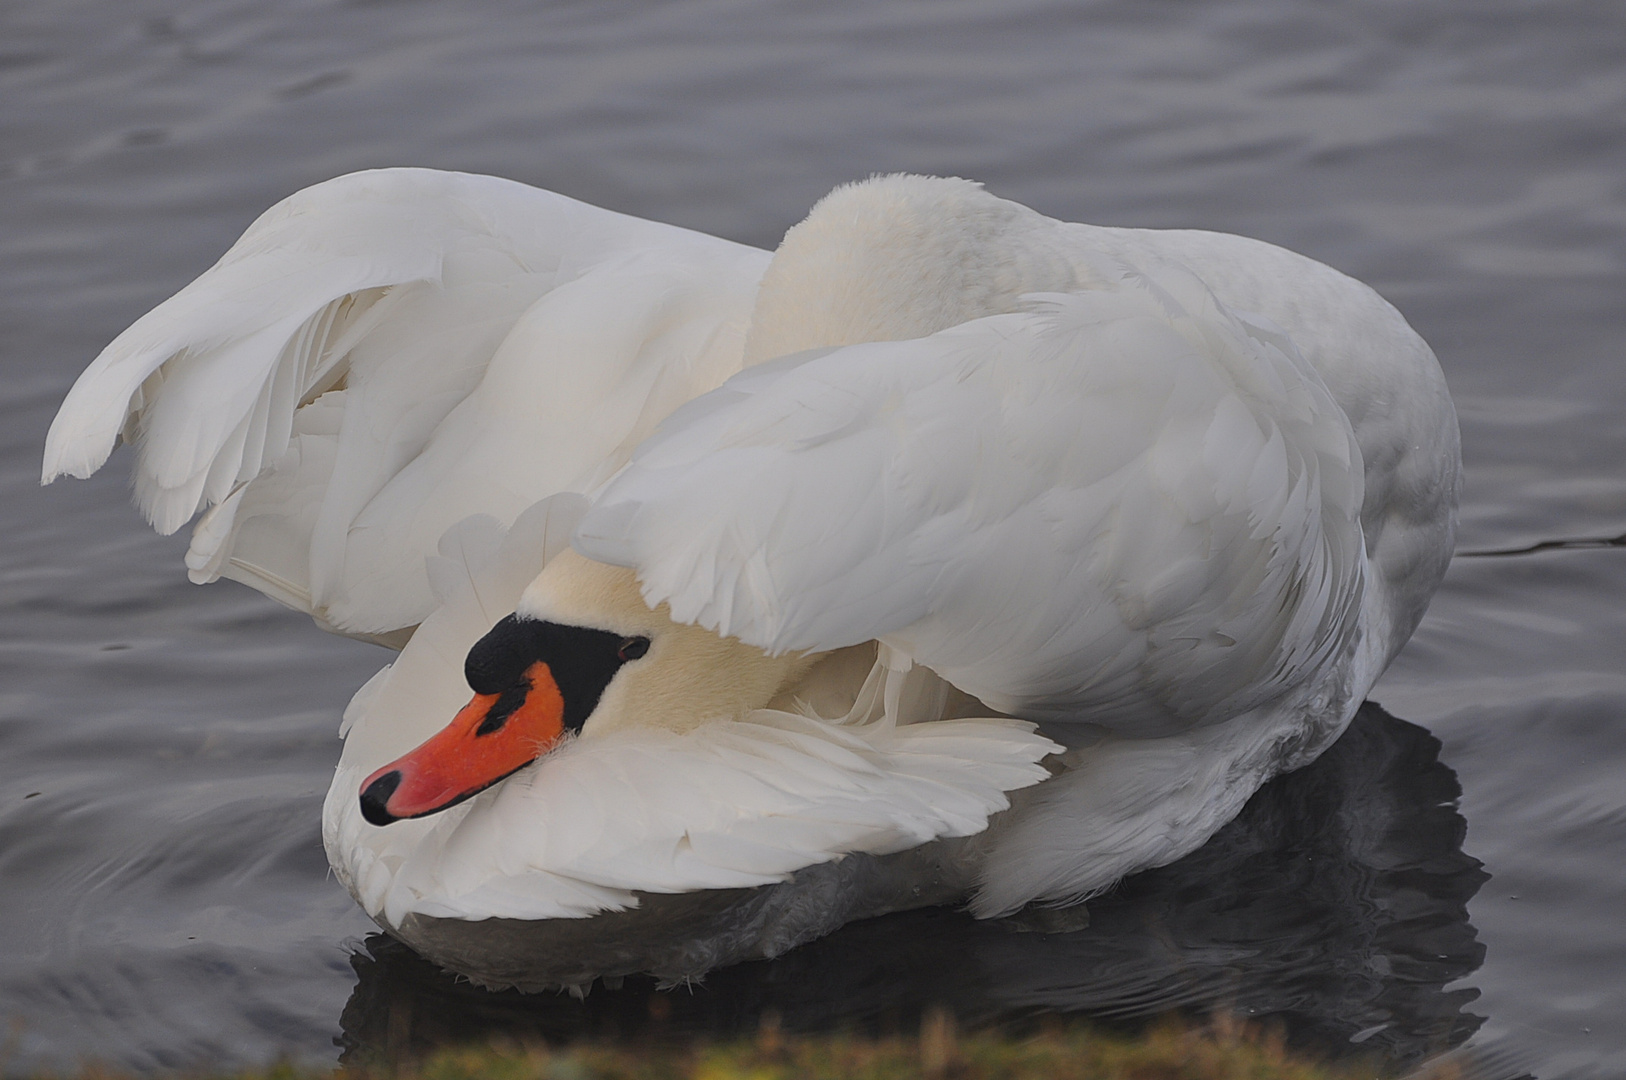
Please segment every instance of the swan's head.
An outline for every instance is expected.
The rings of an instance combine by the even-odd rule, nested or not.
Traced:
[[[665,605],[652,609],[643,602],[632,570],[596,563],[569,550],[554,558],[525,591],[515,613],[503,619],[470,649],[464,667],[474,697],[447,726],[419,747],[366,777],[359,794],[364,818],[375,825],[428,815],[455,805],[513,774],[554,747],[568,731],[588,737],[634,726],[686,731],[711,721],[735,719],[764,705],[808,670],[815,658],[798,655],[773,657],[738,640],[672,621]]]

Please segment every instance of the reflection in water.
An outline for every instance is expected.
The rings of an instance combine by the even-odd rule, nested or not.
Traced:
[[[629,979],[617,990],[598,985],[584,1002],[553,994],[492,993],[458,982],[383,935],[372,935],[352,961],[359,980],[342,1017],[345,1062],[411,1058],[439,1045],[498,1037],[563,1042],[594,1036],[618,1039],[751,1032],[770,1010],[793,1032],[857,1026],[877,1030],[911,1027],[926,1005],[947,1005],[965,1025],[980,1025],[1052,1011],[1108,1019],[1224,1008],[1282,1025],[1292,1044],[1326,1055],[1372,1053],[1400,1066],[1462,1043],[1481,1021],[1462,1009],[1478,992],[1444,987],[1476,970],[1484,957],[1465,907],[1487,875],[1461,848],[1465,825],[1454,806],[1460,790],[1454,773],[1437,760],[1438,741],[1368,702],[1340,741],[1313,766],[1268,784],[1206,847],[1172,866],[1138,875],[1089,905],[1088,926],[1064,912],[986,922],[946,909],[925,909],[857,923],[773,961],[751,962],[711,973],[702,985],[659,992],[651,980]]]

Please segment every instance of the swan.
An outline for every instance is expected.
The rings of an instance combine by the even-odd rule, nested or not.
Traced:
[[[894,174],[835,189],[769,253],[492,177],[393,168],[344,176],[296,193],[259,217],[215,266],[118,336],[74,384],[48,434],[42,480],[97,471],[120,437],[135,446],[135,498],[155,529],[169,534],[199,514],[185,561],[193,581],[240,580],[335,631],[400,651],[350,702],[322,832],[335,875],[379,925],[442,965],[489,986],[574,987],[639,970],[676,982],[745,958],[775,955],[856,918],[927,904],[963,902],[980,918],[1076,902],[1200,847],[1271,776],[1307,764],[1333,742],[1417,624],[1451,557],[1461,458],[1455,414],[1434,354],[1394,308],[1361,283],[1283,248],[1221,233],[1108,228],[1055,221],[964,180]]]

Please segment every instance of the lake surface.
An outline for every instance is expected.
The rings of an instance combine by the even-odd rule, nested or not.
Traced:
[[[970,1024],[1061,1012],[1112,1018],[1222,1006],[1280,1022],[1296,1042],[1327,1054],[1374,1053],[1397,1065],[1466,1045],[1484,1076],[1617,1077],[1626,1063],[1626,549],[1584,544],[1457,560],[1420,631],[1341,744],[1314,767],[1272,785],[1205,850],[1091,905],[1091,926],[1045,935],[934,910],[858,925],[776,961],[720,971],[694,992],[659,993],[638,980],[576,1000],[474,992],[380,938],[327,873],[317,824],[344,702],[388,654],[329,636],[241,586],[186,584],[182,537],[154,537],[128,505],[123,455],[94,480],[36,487],[44,430],[73,377],[116,332],[209,265],[262,209],[300,187],[355,168],[413,164],[501,174],[613,208],[770,247],[833,184],[893,169],[969,176],[1053,216],[1109,224],[1226,229],[1293,247],[1370,282],[1397,304],[1438,351],[1461,413],[1467,471],[1461,550],[1506,551],[1626,531],[1626,16],[1617,0],[1264,0],[1073,2],[1002,0],[571,2],[16,0],[0,8],[0,903],[0,1022],[16,1025],[5,1068],[16,1073],[96,1058],[146,1070],[287,1056],[313,1062],[395,1055],[490,1031],[553,1038],[751,1030],[769,1007],[791,1028],[907,1025],[922,1006],[943,1000]]]

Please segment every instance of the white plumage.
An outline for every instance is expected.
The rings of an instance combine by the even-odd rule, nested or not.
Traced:
[[[757,367],[680,411],[597,500],[577,534],[585,555],[638,569],[646,600],[671,604],[673,616],[774,651],[831,649],[880,638],[999,710],[1046,719],[1080,718],[1133,735],[1157,735],[1227,718],[1280,695],[1342,651],[1355,635],[1362,580],[1360,537],[1361,461],[1346,419],[1306,363],[1252,336],[1191,281],[1199,320],[1166,294],[1135,281],[1129,289],[1047,297],[1029,313],[987,317],[915,341],[862,345]]]
[[[778,921],[706,930],[677,973],[783,948],[851,917],[964,894],[981,916],[1078,898],[1199,846],[1269,776],[1309,761],[1335,738],[1418,620],[1450,556],[1459,467],[1455,418],[1434,357],[1394,310],[1360,283],[1280,248],[1222,234],[1105,229],[1055,222],[963,181],[888,176],[836,191],[774,254],[607,212],[504,180],[420,170],[388,170],[340,178],[295,195],[265,214],[215,267],[118,337],[75,385],[48,437],[44,478],[98,469],[121,429],[137,446],[137,499],[162,532],[203,509],[187,559],[194,581],[233,576],[343,632],[406,647],[354,700],[323,833],[339,876],[374,917],[445,963],[494,982],[544,983],[469,946],[468,920],[565,920],[636,908],[653,894],[773,886]],[[364,822],[355,797],[361,779],[438,731],[467,696],[462,656],[497,620],[513,612],[655,639],[646,666],[617,675],[579,736],[461,806],[379,828]],[[706,723],[662,721],[676,695],[747,671],[785,673],[777,688]],[[931,887],[867,870],[936,841]],[[635,593],[587,573],[588,558],[636,571]],[[840,862],[811,905],[808,867]],[[603,974],[639,968],[637,950],[598,964]],[[667,697],[639,689],[667,671]]]
[[[74,386],[47,438],[45,473],[87,476],[105,461],[121,429],[137,443],[136,498],[155,528],[167,534],[209,505],[187,557],[193,580],[239,579],[345,633],[380,634],[417,624],[433,609],[422,565],[446,528],[474,513],[510,520],[545,493],[587,489],[607,478],[670,410],[735,373],[765,253],[699,234],[618,215],[508,180],[403,168],[350,175],[301,191],[262,215],[211,270],[119,335]]]
[[[506,534],[489,518],[472,519],[450,532],[432,566],[441,602],[397,660],[357,694],[345,716],[350,731],[324,814],[327,843],[338,873],[369,912],[396,926],[410,913],[451,918],[565,919],[636,906],[634,893],[763,886],[844,851],[889,854],[941,837],[980,833],[991,813],[1006,808],[1005,790],[1031,785],[1048,774],[1035,763],[1058,747],[1021,721],[991,718],[909,723],[921,710],[883,704],[886,683],[936,681],[926,670],[871,670],[848,713],[833,724],[787,709],[758,709],[743,721],[711,724],[681,735],[659,728],[636,728],[568,742],[523,773],[468,802],[436,815],[374,828],[363,823],[356,796],[362,777],[432,735],[467,697],[461,662],[470,643],[518,604],[522,587],[563,548],[586,500],[560,494],[527,511]]]

